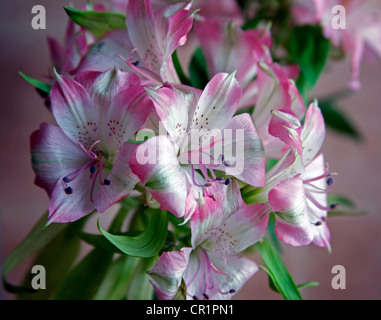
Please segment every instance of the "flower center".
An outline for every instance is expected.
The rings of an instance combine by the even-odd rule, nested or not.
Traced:
[[[103,170],[105,167],[104,151],[100,150],[93,150],[93,148],[101,141],[97,140],[88,150],[80,143],[79,143],[81,147],[89,157],[91,160],[83,165],[82,167],[75,171],[71,172],[62,178],[64,192],[68,195],[74,194],[75,190],[70,184],[82,174],[85,170],[89,170],[89,177],[91,182],[90,197],[91,202],[93,202],[93,195],[96,183],[98,179],[100,185],[105,186],[111,185],[111,181],[107,179],[102,179]]]
[[[209,300],[209,297],[215,292],[225,295],[234,293],[237,291],[235,289],[231,289],[225,292],[220,289],[218,282],[217,275],[224,275],[230,277],[227,273],[222,272],[226,264],[226,259],[221,269],[219,270],[212,264],[210,260],[207,252],[204,248],[200,247],[200,251],[198,251],[197,255],[197,259],[198,265],[195,273],[192,277],[190,281],[186,283],[187,289],[196,279],[199,275],[199,292],[201,296],[187,294],[196,301],[201,299],[205,300]]]

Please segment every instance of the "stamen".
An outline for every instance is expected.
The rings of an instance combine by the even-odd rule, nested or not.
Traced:
[[[209,300],[209,296],[205,293],[203,295],[206,300]]]
[[[313,224],[316,226],[321,226],[323,224],[322,221],[317,221],[317,222]]]
[[[104,179],[104,184],[106,185],[110,185],[111,183],[111,181],[107,179]]]
[[[93,164],[90,168],[90,173],[93,174],[94,174],[96,170],[96,166],[94,165]]]
[[[65,193],[69,195],[73,193],[73,189],[70,187],[68,187],[64,189],[65,191]]]
[[[338,204],[331,204],[330,207],[331,210],[333,210],[337,208]]]
[[[233,294],[237,291],[234,289],[230,289],[228,293]]]
[[[68,183],[72,180],[70,178],[66,177],[64,177],[63,180],[65,183]]]
[[[230,166],[230,162],[228,160],[224,160],[223,163],[226,167],[229,167]]]
[[[223,181],[226,179],[223,177],[217,177],[216,180],[219,181]]]
[[[331,177],[327,179],[327,185],[330,186],[333,184],[333,180]]]
[[[233,179],[229,178],[225,180],[225,185],[229,185],[232,181],[232,180]]]

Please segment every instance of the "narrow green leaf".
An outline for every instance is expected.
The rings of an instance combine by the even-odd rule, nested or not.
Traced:
[[[193,87],[203,90],[208,82],[209,80],[207,65],[204,55],[200,47],[195,51],[195,52],[192,58],[189,66],[190,82]]]
[[[148,259],[144,259],[138,258],[139,261],[136,267],[132,277],[127,294],[127,300],[152,300],[154,296],[154,289],[149,280],[149,277],[147,272],[151,270],[155,264],[158,259],[157,255]]]
[[[113,253],[97,248],[93,250],[82,260],[74,267],[59,288],[54,296],[54,300],[89,300],[94,299],[111,263],[113,257]]]
[[[147,258],[152,257],[159,253],[166,240],[168,227],[168,215],[166,211],[148,208],[145,212],[148,218],[148,223],[147,227],[143,232],[136,236],[132,236],[114,235],[103,230],[100,226],[98,221],[98,228],[105,238],[107,239],[119,249],[126,254],[138,257]]]
[[[341,133],[358,141],[362,140],[362,135],[359,131],[355,126],[350,118],[331,101],[319,101],[319,106],[322,112],[326,125],[337,132]]]
[[[264,263],[267,268],[263,268],[268,274],[273,282],[274,285],[286,300],[302,300],[300,293],[293,279],[289,273],[280,256],[277,251],[268,239],[264,238],[261,242],[256,244],[256,248],[257,248]]]
[[[319,286],[319,283],[315,281],[313,281],[303,284],[301,284],[297,286],[299,290],[310,287],[315,287]]]
[[[182,67],[177,54],[177,53],[176,49],[172,55],[172,57],[173,63],[176,71],[182,84],[186,85],[190,85],[191,84],[189,79],[185,74]]]
[[[126,299],[128,289],[133,278],[139,259],[131,256],[126,255],[122,255],[117,259],[112,264],[102,282],[94,299],[97,300],[122,300]]]
[[[81,10],[65,7],[65,10],[69,16],[74,22],[82,27],[87,30],[93,33],[95,37],[99,38],[101,37],[111,30],[124,29],[126,28],[125,19],[125,15],[115,12],[102,12]]]
[[[4,288],[10,292],[16,293],[29,292],[35,292],[35,290],[30,286],[23,287],[11,284],[7,281],[7,277],[13,269],[22,263],[28,258],[42,249],[63,230],[68,226],[64,224],[52,224],[45,228],[48,216],[48,213],[45,213],[36,224],[28,235],[12,253],[8,256],[3,265],[2,272],[2,279]]]
[[[51,87],[51,86],[41,81],[30,77],[21,72],[19,72],[19,73],[23,79],[36,88],[48,94],[50,93]]]

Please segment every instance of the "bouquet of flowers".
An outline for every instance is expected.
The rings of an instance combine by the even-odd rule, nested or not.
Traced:
[[[32,166],[36,176],[35,184],[44,189],[50,198],[48,211],[6,261],[3,270],[3,283],[8,290],[28,299],[123,299],[210,300],[231,299],[259,269],[263,270],[269,275],[269,286],[287,299],[301,299],[300,286],[296,285],[282,260],[279,248],[284,244],[295,246],[317,245],[330,251],[329,216],[345,212],[348,199],[330,194],[336,173],[332,172],[321,150],[324,141],[326,124],[355,138],[359,134],[338,109],[333,98],[315,99],[311,92],[325,68],[327,60],[350,56],[352,74],[346,92],[360,91],[359,72],[364,45],[368,45],[381,56],[381,4],[373,0],[309,0],[235,1],[177,0],[114,0],[104,4],[90,3],[80,8],[64,7],[69,19],[64,44],[53,38],[47,39],[53,63],[46,79],[35,79],[21,72],[22,77],[37,89],[56,124],[43,123],[30,137]],[[6,276],[25,259],[38,252],[31,265],[46,268],[46,281],[27,272],[23,285],[10,284]],[[87,243],[92,249],[81,257],[80,243]],[[98,233],[85,232],[88,223],[96,223]],[[263,262],[260,266],[253,258],[253,251],[258,252]],[[104,215],[112,216],[110,226],[105,226]],[[312,281],[304,286],[317,285]]]

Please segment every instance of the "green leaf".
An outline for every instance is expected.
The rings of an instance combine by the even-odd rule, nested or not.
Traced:
[[[301,26],[293,29],[288,43],[288,50],[292,59],[298,64],[301,70],[301,75],[297,82],[298,87],[303,94],[307,90],[311,90],[315,85],[324,69],[330,50],[330,42],[323,35],[321,27],[313,26]]]
[[[204,55],[200,47],[195,51],[195,52],[192,58],[189,66],[190,82],[193,87],[203,90],[208,82],[209,80],[207,65]]]
[[[137,236],[132,236],[114,235],[103,230],[100,226],[98,221],[98,228],[105,238],[107,239],[119,249],[126,254],[138,257],[147,258],[155,256],[162,248],[166,240],[168,227],[168,215],[166,211],[148,208],[145,212],[148,218],[148,224],[146,229]]]
[[[82,260],[74,267],[59,288],[54,296],[54,300],[89,300],[94,299],[103,280],[112,262],[113,254],[108,251],[97,248],[93,250]]]
[[[115,12],[102,12],[81,10],[65,7],[65,10],[69,16],[74,22],[82,27],[87,30],[93,33],[95,37],[99,38],[103,36],[108,32],[112,30],[122,29],[126,29],[125,19],[125,15]]]
[[[154,257],[146,259],[138,259],[139,261],[136,267],[132,277],[127,294],[127,300],[151,300],[154,296],[154,289],[149,280],[149,276],[147,272],[151,270],[155,264],[158,259],[158,256],[154,256]]]
[[[63,282],[79,253],[80,245],[80,239],[76,236],[77,230],[82,229],[84,223],[86,219],[81,219],[68,225],[51,241],[47,245],[31,264],[31,266],[40,265],[44,267],[46,271],[46,289],[37,291],[36,293],[30,294],[25,293],[20,295],[18,298],[22,300],[46,300],[51,296],[59,285]],[[34,275],[29,272],[27,272],[24,282],[24,286],[30,284]]]
[[[313,281],[303,284],[301,284],[297,286],[299,290],[310,287],[315,287],[319,286],[319,283],[315,281]]]
[[[268,239],[264,238],[261,242],[256,244],[256,248],[257,248],[264,263],[267,268],[261,268],[266,271],[271,279],[275,287],[282,295],[286,300],[302,300],[300,293],[293,279],[289,273],[280,256],[277,251]]]
[[[31,286],[25,286],[23,287],[11,284],[7,281],[7,277],[11,272],[12,270],[23,262],[28,258],[42,249],[61,232],[68,226],[64,224],[52,224],[45,228],[48,216],[48,213],[45,213],[33,228],[28,235],[7,258],[4,263],[2,269],[2,279],[4,288],[10,292],[16,293],[29,292],[36,292]]]
[[[352,122],[350,118],[331,101],[319,101],[319,106],[322,112],[326,125],[337,132],[341,133],[358,141],[362,139],[362,135]]]
[[[182,67],[177,54],[177,53],[176,49],[172,55],[172,57],[173,63],[176,71],[182,84],[186,85],[190,85],[191,84],[189,79],[185,74]]]
[[[23,79],[36,88],[48,94],[50,93],[51,87],[51,86],[41,81],[30,77],[21,72],[19,72],[19,73]]]
[[[126,299],[127,292],[134,275],[134,271],[136,270],[139,260],[140,259],[130,256],[126,255],[122,255],[117,259],[112,264],[102,282],[94,299],[97,300],[121,300]]]

